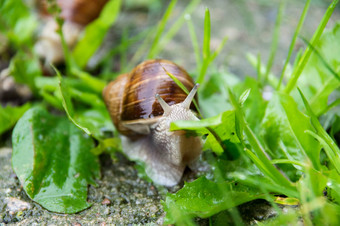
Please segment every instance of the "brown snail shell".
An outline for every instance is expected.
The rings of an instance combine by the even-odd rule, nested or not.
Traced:
[[[155,95],[159,94],[162,99],[171,106],[171,105],[183,102],[187,95],[169,76],[166,71],[177,77],[189,91],[194,87],[194,82],[188,73],[182,68],[170,61],[166,60],[148,60],[135,67],[130,73],[120,75],[117,79],[109,83],[102,93],[112,119],[117,129],[121,134],[129,136],[140,134],[144,134],[143,130],[139,131],[129,129],[141,124],[140,123],[148,125],[156,122],[158,117],[164,114],[164,112],[160,105],[156,100]],[[195,109],[192,103],[191,109]]]
[[[191,165],[199,156],[201,152],[202,143],[200,137],[190,136],[184,131],[170,131],[170,123],[177,120],[199,120],[191,109],[195,109],[191,103],[198,88],[198,84],[194,85],[193,81],[186,71],[173,62],[165,60],[148,60],[139,65],[129,73],[121,75],[114,81],[109,84],[103,91],[103,96],[115,127],[120,132],[123,150],[131,160],[142,161],[145,165],[145,169],[148,176],[156,183],[161,185],[170,186],[176,185],[180,180],[186,167]],[[166,70],[182,82],[190,92],[188,96],[167,74]]]
[[[98,17],[101,11],[104,6],[109,0],[94,0],[96,1],[90,0],[57,0],[56,3],[60,7],[61,11],[60,17],[66,21],[75,23],[84,26],[88,24]],[[39,11],[42,16],[50,16],[47,9],[48,5],[47,0],[37,0],[36,4]]]

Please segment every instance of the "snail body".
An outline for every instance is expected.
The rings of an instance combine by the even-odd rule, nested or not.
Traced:
[[[147,175],[156,183],[167,186],[172,186],[178,183],[182,176],[184,169],[198,158],[201,152],[201,137],[188,136],[184,131],[170,131],[170,123],[177,120],[198,120],[194,113],[195,109],[192,102],[198,87],[192,80],[185,70],[172,62],[165,60],[149,60],[140,64],[129,73],[121,75],[104,89],[103,96],[113,122],[116,128],[120,132],[123,149],[130,159],[144,162]],[[188,97],[183,90],[167,75],[166,71],[172,74],[179,79],[188,90],[192,90]]]

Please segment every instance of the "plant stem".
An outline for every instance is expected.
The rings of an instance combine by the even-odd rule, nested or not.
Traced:
[[[154,39],[148,55],[147,58],[150,59],[155,57],[155,51],[158,47],[159,43],[159,41],[167,23],[177,2],[177,0],[172,0],[169,5],[165,13],[158,26],[155,37]]]
[[[287,57],[285,61],[284,66],[281,73],[280,78],[278,85],[276,89],[279,90],[282,83],[283,79],[286,69],[291,57],[295,44],[298,34],[299,34],[303,24],[309,8],[310,2],[310,0],[307,0],[306,2],[302,13],[297,26],[291,42],[290,45]]]

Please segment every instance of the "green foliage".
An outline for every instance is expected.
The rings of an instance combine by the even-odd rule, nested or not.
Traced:
[[[181,27],[185,21],[185,17],[189,14],[193,12],[196,8],[200,0],[192,0],[185,9],[182,13],[168,30],[166,32],[165,28],[171,16],[175,6],[178,0],[172,0],[169,4],[162,18],[158,23],[157,26],[151,28],[145,38],[144,41],[137,50],[131,60],[127,67],[130,69],[135,66],[138,61],[143,60],[144,53],[148,53],[146,58],[150,59],[153,58],[157,58],[159,54],[170,40],[174,37]]]
[[[63,213],[75,213],[91,206],[87,201],[87,184],[95,184],[94,179],[100,175],[98,160],[90,151],[93,146],[93,142],[91,138],[87,136],[70,122],[67,118],[63,117],[53,116],[41,107],[34,107],[27,111],[15,126],[12,139],[13,145],[13,153],[12,162],[13,168],[29,197],[51,211]]]
[[[304,71],[302,72],[301,81],[304,85],[303,87],[300,87],[306,97],[311,98],[310,103],[312,108],[317,116],[325,113],[329,110],[328,105],[328,96],[332,93],[340,86],[340,82],[334,73],[339,74],[340,70],[339,69],[340,45],[338,41],[340,37],[340,25],[338,22],[333,29],[326,31],[317,44],[313,47],[317,52],[316,54],[315,50],[311,55],[310,61],[308,62]],[[324,61],[320,60],[323,59]]]
[[[210,47],[211,26],[209,9],[206,9],[205,13],[204,28],[204,34],[202,50],[202,59],[203,59],[198,66],[200,68],[200,72],[197,79],[197,83],[202,84],[204,80],[206,73],[207,70],[209,66],[222,50],[228,38],[229,37],[225,37],[222,41],[220,45],[215,51],[216,52],[211,52]]]
[[[301,151],[312,161],[314,169],[320,170],[320,161],[319,157],[321,148],[317,142],[314,138],[305,133],[305,131],[310,130],[315,131],[310,121],[310,118],[299,111],[295,102],[292,97],[282,94],[281,98],[280,96],[281,103],[285,111],[294,137],[298,141]]]
[[[41,70],[39,62],[36,56],[35,56],[31,53],[27,53],[20,51],[18,51],[14,57],[12,59],[10,65],[10,74],[15,78],[16,82],[28,85],[32,91],[36,91],[36,88],[34,83],[34,79],[37,77],[41,76]]]
[[[330,110],[340,105],[338,100],[329,103],[329,97],[335,93],[337,98],[339,86],[338,76],[339,72],[338,50],[339,44],[339,25],[321,35],[325,25],[338,1],[333,1],[320,24],[311,42],[302,57],[298,56],[292,70],[293,75],[289,81],[284,93],[274,90],[280,88],[284,74],[289,73],[288,58],[285,65],[279,82],[269,71],[271,67],[270,63],[275,54],[272,55],[266,68],[260,63],[261,57],[248,57],[259,74],[259,79],[247,78],[241,82],[228,84],[232,75],[225,76],[221,74],[211,77],[203,83],[200,92],[200,103],[207,104],[211,116],[216,115],[219,108],[230,107],[230,102],[234,109],[234,120],[222,120],[220,115],[197,122],[174,122],[172,128],[192,130],[200,134],[208,134],[205,147],[219,154],[217,162],[210,162],[214,168],[219,167],[221,176],[215,173],[213,178],[219,183],[230,183],[234,180],[243,186],[250,187],[264,195],[275,207],[275,202],[290,205],[290,200],[299,205],[301,212],[297,214],[287,214],[279,213],[277,220],[272,220],[273,224],[280,222],[296,222],[299,216],[308,224],[328,223],[333,224],[338,223],[338,215],[330,216],[327,211],[334,213],[339,209],[338,202],[331,202],[339,199],[339,148],[333,137],[327,133],[317,117],[327,113],[328,121],[327,128],[332,127],[335,131],[339,131],[336,109]],[[222,206],[219,202],[209,203],[210,199],[218,194],[223,195],[217,199],[222,201],[229,196],[210,184],[215,182],[200,179],[185,186],[175,194],[168,194],[164,204],[167,211],[166,223],[181,223],[187,221],[196,216],[207,217],[214,215],[213,211],[204,212],[219,207],[218,211],[231,210],[232,206]],[[232,143],[235,150],[243,150],[237,160],[229,161],[223,159],[227,151],[218,139],[212,140],[207,128],[218,125],[225,131],[232,127],[228,123],[234,124],[234,131],[240,143],[236,142]],[[288,57],[292,55],[294,43],[301,28],[309,6],[309,1],[307,1],[297,29],[294,35]],[[229,89],[229,103],[222,104],[221,100],[212,98],[218,96],[222,99],[226,97],[224,90]],[[287,200],[275,199],[269,195],[269,192],[288,196]],[[270,85],[272,90],[268,97],[263,89],[263,85]],[[300,94],[302,102],[295,90],[289,95],[295,85],[301,88]],[[203,48],[203,60],[209,49],[207,43]],[[202,195],[198,193],[192,193],[191,189],[196,189],[210,195]],[[261,75],[268,77],[267,83],[263,83]],[[205,43],[210,39],[209,33],[205,33]],[[206,19],[205,27],[208,31],[210,21]],[[192,25],[188,21],[189,29],[193,30]],[[323,195],[326,188],[328,199]],[[304,105],[307,113],[301,111]],[[234,219],[236,224],[241,222]],[[197,181],[204,183],[202,186]]]
[[[30,104],[28,103],[24,105],[19,107],[13,107],[9,106],[3,107],[0,105],[0,135],[2,134],[13,127],[19,118],[30,108]]]
[[[167,9],[164,14],[164,15],[160,22],[158,27],[157,28],[154,40],[153,41],[151,48],[150,46],[150,51],[148,55],[148,58],[154,58],[155,56],[154,52],[157,47],[158,44],[162,34],[164,30],[168,20],[177,2],[177,0],[172,0],[169,5]]]
[[[18,1],[0,0],[0,32],[5,34],[7,36],[11,43],[18,47],[24,44],[32,44],[32,37],[35,30],[38,24],[37,19],[34,14],[30,14],[30,9],[25,5],[24,1]]]
[[[183,218],[189,218],[197,216],[203,218],[211,216],[221,211],[258,198],[263,198],[264,196],[253,192],[246,188],[229,182],[218,183],[208,180],[204,176],[192,182],[184,184],[184,187],[175,194],[168,194],[164,203],[164,207],[167,214],[164,223],[167,224],[172,224],[183,221]]]
[[[115,21],[118,15],[120,10],[121,0],[110,0],[104,7],[99,17],[94,21],[86,27],[84,36],[78,43],[74,49],[72,54],[77,65],[81,68],[85,67],[87,63],[90,58],[95,52],[103,42],[105,35],[108,30]]]
[[[290,93],[295,86],[297,81],[306,65],[313,51],[312,48],[308,47],[304,53],[299,61],[298,65],[295,68],[292,74],[292,78],[289,81],[285,89],[285,93]],[[319,40],[336,6],[338,2],[338,0],[333,0],[331,4],[330,4],[319,25],[310,42],[312,46],[315,46]]]
[[[75,125],[89,135],[94,137],[99,141],[103,136],[101,129],[106,127],[107,125],[111,125],[111,121],[102,99],[95,94],[94,93],[81,91],[67,84],[67,82],[62,77],[58,71],[56,71],[58,76],[59,89],[62,105],[68,117],[73,123]],[[72,98],[76,99],[92,107],[92,109],[79,109],[76,111],[73,105]],[[110,130],[113,130],[112,126],[109,126]]]
[[[202,117],[200,121],[176,121],[171,124],[171,130],[185,130],[189,134],[199,135],[205,139],[204,154],[213,171],[190,183],[186,183],[178,192],[166,195],[163,205],[166,212],[165,224],[194,225],[192,218],[197,217],[205,218],[214,216],[222,211],[229,211],[234,224],[242,224],[236,206],[255,199],[267,199],[278,212],[278,217],[269,223],[273,225],[295,223],[301,218],[307,225],[318,224],[338,224],[340,208],[340,152],[337,142],[340,129],[339,101],[340,97],[339,65],[340,53],[340,25],[336,24],[332,31],[323,31],[338,1],[334,0],[330,5],[311,41],[305,41],[307,47],[304,52],[297,52],[294,64],[290,64],[296,42],[311,2],[307,0],[292,40],[280,78],[271,71],[279,38],[279,30],[283,12],[283,4],[280,6],[267,65],[261,62],[261,55],[247,55],[257,74],[258,78],[247,77],[241,81],[239,77],[226,71],[212,72],[208,69],[222,49],[228,38],[223,39],[219,47],[213,52],[210,47],[211,30],[210,11],[205,10],[203,42],[201,50],[190,15],[200,1],[193,0],[169,28],[168,23],[173,16],[177,1],[173,0],[169,4],[161,20],[153,27],[130,38],[126,28],[121,42],[102,60],[108,69],[108,59],[117,53],[121,54],[121,70],[110,77],[129,70],[144,57],[155,59],[186,20],[197,64],[197,68],[193,76],[200,85],[198,94]],[[84,70],[88,61],[102,43],[109,28],[116,20],[121,4],[121,0],[111,0],[105,7],[99,18],[86,27],[84,35],[71,54],[64,42],[63,48],[66,55],[66,72],[55,69],[57,77],[43,77],[38,60],[32,53],[32,44],[29,38],[33,33],[36,23],[25,5],[20,1],[1,1],[0,28],[15,46],[22,46],[27,44],[26,48],[20,49],[12,59],[10,65],[11,74],[18,82],[27,84],[48,107],[52,106],[62,112],[58,117],[47,112],[47,107],[34,107],[24,113],[30,106],[0,108],[0,134],[12,127],[21,116],[13,132],[13,167],[29,197],[49,210],[64,213],[74,213],[90,206],[86,201],[87,184],[94,184],[94,179],[100,174],[97,155],[108,151],[114,158],[114,153],[121,150],[120,137],[107,138],[104,132],[116,133],[102,99],[101,93],[106,83],[104,73],[94,76]],[[144,38],[144,40],[127,65],[127,53],[130,45]],[[298,205],[296,212],[283,213],[276,204]],[[172,74],[168,73],[178,85],[184,87]],[[17,31],[23,31],[22,38]],[[94,147],[94,139],[98,145]]]

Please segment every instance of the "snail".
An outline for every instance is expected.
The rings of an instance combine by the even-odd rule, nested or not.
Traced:
[[[69,48],[73,48],[77,42],[79,37],[85,26],[91,22],[99,16],[102,9],[108,0],[98,0],[94,1],[90,0],[57,0],[56,2],[61,10],[60,17],[64,19],[64,23],[62,27],[63,32],[66,44]],[[36,0],[35,4],[38,9],[41,18],[44,24],[39,35],[39,39],[35,45],[35,50],[39,57],[45,60],[45,64],[48,65],[51,63],[59,63],[63,61],[64,55],[60,38],[56,31],[59,27],[54,18],[49,14],[47,9],[48,1],[46,0]]]
[[[198,158],[201,152],[202,142],[200,137],[190,136],[184,131],[170,131],[170,123],[177,120],[199,120],[194,113],[195,108],[192,102],[197,91],[198,84],[194,85],[193,81],[186,71],[171,61],[165,60],[148,60],[136,66],[130,73],[119,75],[117,79],[109,83],[103,90],[103,97],[112,120],[121,137],[123,150],[130,159],[144,162],[146,173],[156,184],[167,186],[173,186],[179,183],[182,177],[185,168],[195,162]],[[188,96],[167,74],[167,72],[172,74],[183,83],[186,88],[191,91]]]

